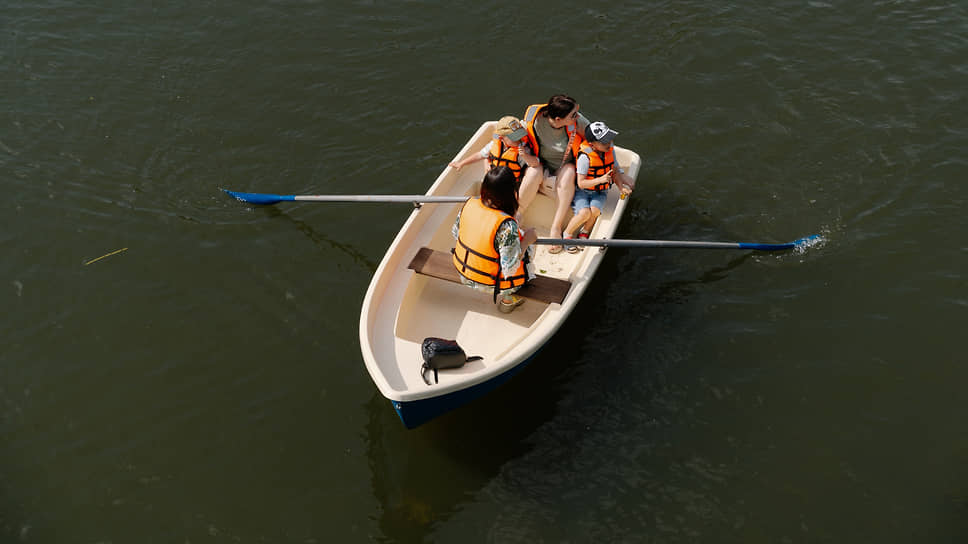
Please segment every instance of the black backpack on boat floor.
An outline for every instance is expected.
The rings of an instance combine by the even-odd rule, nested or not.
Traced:
[[[427,376],[428,371],[433,370],[434,376],[434,383],[438,383],[438,369],[459,368],[467,362],[483,359],[479,356],[467,357],[463,349],[458,345],[456,341],[433,337],[423,339],[422,348],[422,354],[424,362],[421,368],[421,376],[427,385],[432,385]]]

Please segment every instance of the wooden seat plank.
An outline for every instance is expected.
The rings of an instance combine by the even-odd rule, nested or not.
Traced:
[[[461,276],[454,266],[449,252],[436,251],[426,247],[421,247],[411,261],[408,267],[417,273],[456,283],[461,283]],[[546,303],[562,303],[571,286],[569,281],[545,276],[538,275],[515,293],[520,296]]]

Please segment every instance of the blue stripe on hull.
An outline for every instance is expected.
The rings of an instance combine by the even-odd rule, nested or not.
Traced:
[[[526,366],[534,359],[537,352],[523,362],[503,373],[489,380],[464,389],[439,396],[422,399],[415,401],[404,402],[391,400],[393,406],[406,428],[412,429],[462,405],[467,403],[489,392],[505,382]]]

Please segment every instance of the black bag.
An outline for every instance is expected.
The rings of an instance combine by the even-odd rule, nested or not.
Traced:
[[[421,368],[421,376],[427,385],[432,385],[427,377],[427,372],[432,369],[434,373],[434,383],[438,383],[438,369],[459,368],[467,362],[483,359],[479,356],[467,357],[463,349],[453,340],[449,340],[433,337],[427,337],[422,344],[422,354],[424,362]]]

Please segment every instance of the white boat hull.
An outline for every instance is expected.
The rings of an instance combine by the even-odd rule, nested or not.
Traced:
[[[407,267],[421,246],[449,253],[454,244],[451,229],[461,204],[426,204],[414,210],[391,245],[371,281],[362,305],[360,320],[360,345],[366,368],[381,393],[389,399],[405,425],[410,429],[486,393],[518,372],[556,332],[580,300],[605,254],[603,249],[589,248],[576,254],[565,253],[548,254],[548,246],[537,246],[534,262],[535,273],[568,280],[573,284],[561,304],[530,300],[510,314],[499,313],[490,295],[452,282],[421,275]],[[428,385],[421,376],[421,346],[425,337],[454,338],[469,355],[482,356],[481,360],[470,362],[460,368],[439,371],[439,383]],[[485,170],[483,161],[460,169],[446,168],[426,194],[477,196]],[[522,219],[525,227],[536,227],[539,237],[548,237],[555,206],[554,196],[539,194]],[[591,238],[612,238],[628,200],[620,199],[618,189],[613,187]],[[455,158],[460,159],[478,151],[490,140],[495,122],[484,123]],[[640,163],[638,154],[616,146],[617,161],[635,179]]]

